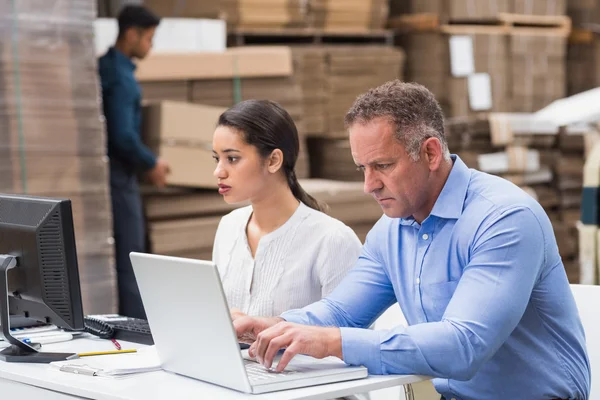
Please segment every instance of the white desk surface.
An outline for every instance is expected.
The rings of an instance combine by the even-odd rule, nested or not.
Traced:
[[[57,392],[79,397],[104,400],[181,399],[215,399],[232,400],[249,399],[262,400],[329,399],[351,395],[389,387],[416,383],[429,378],[411,375],[371,376],[364,379],[256,395],[247,394],[163,371],[150,372],[123,378],[89,377],[63,372],[44,364],[10,363],[0,361],[0,378],[6,380],[48,389]],[[80,352],[114,350],[114,346],[110,341],[93,338],[81,338],[73,341],[43,346],[43,351],[62,352]],[[124,349],[144,347],[137,344],[121,342]]]

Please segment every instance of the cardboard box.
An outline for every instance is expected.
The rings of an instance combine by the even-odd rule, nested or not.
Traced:
[[[217,181],[213,174],[215,166],[212,154],[212,138],[219,116],[227,109],[218,107],[197,105],[167,101],[152,105],[145,106],[143,110],[143,140],[158,154],[169,162],[171,169],[171,173],[167,179],[167,183],[171,185],[204,188],[213,188],[217,187]]]
[[[222,53],[192,53],[170,54],[152,54],[137,64],[136,77],[140,82],[153,81],[166,81],[189,80],[245,78],[260,77],[269,77],[292,76],[293,70],[291,52],[289,47],[278,46],[262,47],[257,45],[237,48],[231,48]]]
[[[144,82],[140,83],[140,88],[142,92],[143,103],[154,103],[168,100],[173,101],[186,102],[191,100],[191,83],[187,81],[158,81],[154,82]]]

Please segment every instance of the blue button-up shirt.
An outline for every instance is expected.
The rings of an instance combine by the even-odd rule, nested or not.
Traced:
[[[99,59],[99,73],[101,80],[104,114],[106,119],[108,156],[111,160],[115,160],[132,170],[137,169],[147,170],[155,166],[156,157],[143,143],[141,137],[141,91],[134,74],[136,66],[132,61],[121,52],[113,47],[109,49],[107,53]]]
[[[416,374],[433,376],[436,389],[447,398],[465,399],[546,399],[555,398],[586,399],[590,389],[590,370],[583,329],[558,250],[551,223],[539,203],[516,186],[506,180],[470,169],[453,154],[454,165],[447,181],[429,216],[420,224],[413,219],[394,219],[383,216],[369,233],[357,264],[337,288],[326,298],[305,308],[284,313],[282,317],[288,321],[313,325],[341,327],[343,359],[349,364],[366,366],[371,374]],[[410,326],[381,331],[364,329],[397,300]]]

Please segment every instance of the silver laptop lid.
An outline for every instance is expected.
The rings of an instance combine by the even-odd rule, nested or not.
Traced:
[[[131,252],[130,257],[158,355],[165,370],[248,393],[252,391],[245,369],[217,268],[212,262]]]

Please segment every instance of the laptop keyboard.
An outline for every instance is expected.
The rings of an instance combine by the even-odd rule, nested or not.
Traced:
[[[299,371],[291,370],[285,370],[282,372],[277,372],[268,370],[263,366],[259,363],[248,360],[244,360],[244,362],[248,377],[251,381],[255,381],[270,380],[288,376],[292,375],[297,373]]]

